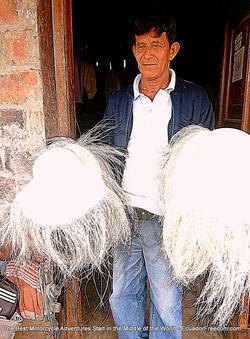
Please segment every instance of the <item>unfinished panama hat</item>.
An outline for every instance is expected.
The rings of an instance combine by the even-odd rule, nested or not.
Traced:
[[[89,132],[76,142],[71,139],[59,138],[38,156],[33,165],[33,176],[29,183],[17,194],[12,204],[9,219],[2,227],[0,231],[0,245],[11,245],[13,255],[18,263],[28,261],[34,254],[41,259],[45,259],[59,267],[64,274],[69,274],[91,264],[93,268],[99,268],[110,251],[120,243],[127,243],[130,238],[130,227],[128,217],[132,211],[128,206],[126,196],[122,189],[117,182],[117,172],[114,176],[114,167],[121,168],[122,164],[120,160],[122,152],[112,147],[99,142]]]
[[[183,129],[173,137],[164,154],[161,171],[162,197],[164,201],[165,213],[163,220],[163,250],[172,264],[175,278],[187,285],[194,282],[197,277],[206,274],[204,281],[205,285],[198,299],[198,310],[197,317],[201,319],[211,316],[213,325],[225,326],[238,308],[243,294],[249,294],[250,290],[250,210],[249,206],[250,190],[250,136],[245,132],[231,128],[219,128],[212,131],[198,126],[190,126]]]

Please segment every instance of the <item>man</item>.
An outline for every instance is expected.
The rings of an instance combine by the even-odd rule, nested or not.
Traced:
[[[114,254],[113,271],[113,292],[110,299],[110,303],[114,320],[118,329],[118,335],[119,339],[147,338],[150,331],[150,338],[181,338],[182,312],[182,292],[181,287],[171,279],[171,270],[168,262],[163,258],[161,248],[161,231],[159,217],[163,215],[163,207],[159,197],[158,169],[162,150],[173,135],[183,127],[192,124],[197,124],[214,129],[214,114],[211,103],[204,89],[199,86],[176,77],[174,70],[170,68],[170,63],[178,53],[180,46],[176,39],[176,25],[174,20],[164,15],[147,15],[135,21],[133,50],[140,72],[136,77],[133,84],[113,94],[108,101],[104,118],[112,119],[116,128],[112,129],[111,141],[114,145],[127,149],[128,155],[123,176],[122,186],[128,194],[139,220],[138,229],[132,240],[129,250],[118,247]],[[150,323],[148,328],[145,323],[146,295],[147,279],[150,287]]]

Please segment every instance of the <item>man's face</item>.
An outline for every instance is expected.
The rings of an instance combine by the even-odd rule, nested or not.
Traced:
[[[153,79],[160,77],[165,74],[169,72],[170,59],[171,61],[177,53],[179,49],[179,43],[174,43],[170,46],[165,31],[157,38],[153,29],[147,33],[142,35],[135,35],[135,43],[133,47],[133,52],[137,62],[139,69],[141,73],[144,78]]]

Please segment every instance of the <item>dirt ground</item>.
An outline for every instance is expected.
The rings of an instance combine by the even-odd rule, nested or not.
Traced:
[[[100,277],[100,275],[96,275],[94,280],[92,277],[89,281],[86,279],[82,281],[82,292],[83,297],[82,301],[83,311],[83,315],[82,328],[87,329],[80,333],[78,332],[69,332],[62,334],[60,334],[58,339],[76,339],[80,338],[93,339],[117,339],[117,333],[114,328],[115,326],[109,306],[108,300],[111,289],[111,279],[106,276],[106,279]],[[232,336],[226,337],[221,332],[213,331],[207,331],[201,328],[194,319],[196,311],[194,304],[200,291],[201,285],[198,283],[192,290],[186,291],[183,300],[183,325],[184,329],[182,339],[212,339],[239,338]],[[28,338],[43,339],[52,339],[51,332],[45,333],[32,332],[17,332],[14,339],[24,339]],[[149,314],[147,306],[146,320],[148,323]],[[24,322],[22,326],[28,325],[30,326],[33,324],[27,324]],[[46,326],[43,324],[36,324],[36,326]],[[148,294],[147,301],[149,305],[149,296]],[[243,338],[250,338],[249,335]],[[166,332],[166,339],[168,339],[168,336]],[[0,339],[2,338],[0,332]]]

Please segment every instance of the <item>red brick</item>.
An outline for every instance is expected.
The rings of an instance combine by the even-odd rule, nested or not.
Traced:
[[[13,199],[15,195],[15,181],[12,179],[5,178],[1,177],[0,180],[0,199],[5,200],[9,202],[11,202]]]
[[[17,72],[12,74],[4,75],[0,76],[0,89],[1,87],[0,96],[0,103],[16,104],[25,102],[29,95],[31,90],[33,89],[37,82],[37,74],[34,72]]]
[[[18,64],[24,62],[25,62],[29,55],[29,40],[27,34],[24,32],[12,32],[8,31],[7,33],[6,31],[4,38],[6,49],[7,50],[5,50],[7,63],[12,64]]]
[[[0,0],[0,23],[9,24],[13,23],[17,20],[18,16],[17,15],[16,0]]]
[[[21,128],[25,127],[24,126],[24,116],[23,111],[19,110],[11,109],[3,109],[1,110],[0,111],[0,126],[10,125],[12,124],[16,124]]]

